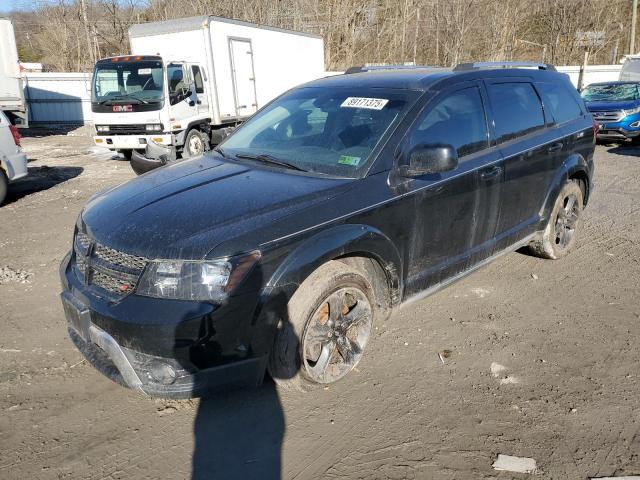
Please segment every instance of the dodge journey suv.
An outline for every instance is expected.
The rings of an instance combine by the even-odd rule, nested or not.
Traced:
[[[317,80],[288,91],[255,114],[212,152],[156,170],[91,198],[77,220],[72,249],[61,264],[62,300],[72,341],[95,367],[119,383],[157,397],[188,397],[206,394],[216,388],[260,383],[267,371],[282,387],[306,390],[335,381],[349,373],[363,357],[372,330],[396,305],[447,285],[505,253],[523,247],[544,258],[559,259],[571,251],[592,186],[594,131],[592,118],[566,76],[549,69],[498,68],[485,64],[450,70],[406,69],[353,73]]]

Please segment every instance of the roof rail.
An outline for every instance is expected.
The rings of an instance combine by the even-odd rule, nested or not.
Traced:
[[[550,64],[533,62],[515,61],[497,61],[493,62],[484,62],[464,63],[456,65],[453,70],[456,71],[464,71],[482,69],[513,68],[524,68],[544,70],[556,71],[555,65]]]
[[[440,67],[425,65],[405,65],[401,64],[393,65],[371,65],[365,64],[365,65],[349,67],[344,73],[349,74],[365,72],[373,71],[390,70],[400,70],[423,69],[442,69],[446,67]]]

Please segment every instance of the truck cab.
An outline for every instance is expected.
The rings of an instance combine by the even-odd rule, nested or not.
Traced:
[[[139,55],[110,57],[99,61],[95,65],[91,91],[92,109],[96,131],[94,139],[96,144],[122,153],[129,160],[134,150],[144,151],[149,143],[186,148],[187,156],[199,154],[206,150],[207,140],[205,136],[210,122],[208,94],[206,90],[203,66],[195,63],[165,59],[159,56]],[[199,124],[198,134],[185,146],[187,128]]]

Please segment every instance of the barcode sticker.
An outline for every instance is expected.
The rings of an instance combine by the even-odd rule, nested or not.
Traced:
[[[387,99],[372,98],[358,97],[347,97],[341,105],[341,107],[348,108],[359,108],[377,110],[382,110],[389,100]]]

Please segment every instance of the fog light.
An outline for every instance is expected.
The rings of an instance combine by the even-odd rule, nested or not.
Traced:
[[[159,137],[157,138],[152,138],[152,140],[156,143],[163,143],[163,138]]]
[[[175,382],[176,377],[176,373],[173,367],[163,362],[155,361],[150,364],[149,372],[152,378],[156,381],[165,385],[169,385]]]
[[[103,140],[101,139],[95,139],[95,143],[103,143]]]
[[[630,124],[631,129],[632,128],[639,128],[640,126],[640,121],[636,121]]]
[[[139,138],[139,144],[146,144],[147,142],[145,138]]]

